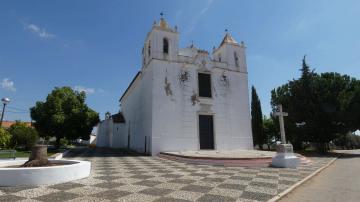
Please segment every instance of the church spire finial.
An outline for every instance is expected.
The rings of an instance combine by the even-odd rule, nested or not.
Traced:
[[[164,16],[164,12],[161,12],[160,15],[161,16],[160,21],[160,27],[164,28],[168,28],[167,22],[165,21]]]

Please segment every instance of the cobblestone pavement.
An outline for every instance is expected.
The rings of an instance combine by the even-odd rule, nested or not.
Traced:
[[[260,168],[228,167],[204,165],[195,165],[176,162],[155,157],[135,156],[130,156],[120,152],[110,151],[102,151],[91,149],[77,149],[70,154],[77,159],[92,161],[92,169],[90,177],[72,182],[54,185],[31,187],[0,187],[0,201],[49,201],[53,202],[60,201],[150,201],[180,201],[266,201],[307,176],[330,161],[332,157],[311,157],[312,165],[302,166],[298,169]]]

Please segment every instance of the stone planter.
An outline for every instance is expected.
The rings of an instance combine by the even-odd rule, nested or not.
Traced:
[[[86,161],[70,160],[48,160],[52,163],[61,165],[52,166],[44,167],[19,167],[11,168],[11,166],[17,166],[21,165],[27,161],[25,160],[16,160],[14,161],[0,162],[0,186],[31,186],[62,183],[79,179],[87,177],[90,175],[91,166],[91,162]]]

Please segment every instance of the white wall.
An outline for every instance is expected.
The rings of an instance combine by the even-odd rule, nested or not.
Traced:
[[[114,148],[126,148],[127,146],[127,139],[126,128],[126,124],[124,123],[114,123],[113,126],[112,144],[111,147]]]
[[[150,63],[149,68],[153,68],[154,73],[153,82],[153,135],[152,139],[153,143],[152,152],[154,155],[162,151],[199,150],[198,114],[213,114],[214,118],[214,126],[215,148],[219,150],[232,149],[252,149],[252,137],[249,107],[249,99],[247,79],[247,73],[242,73],[239,71],[228,70],[215,67],[204,55],[199,61],[205,60],[210,64],[206,64],[204,68],[201,62],[193,64],[187,64],[171,62],[160,60],[154,60]],[[198,89],[197,74],[208,70],[212,76],[212,86],[213,90],[211,99],[200,99],[200,103],[192,104],[191,97],[194,93],[198,95]],[[190,76],[189,81],[182,85],[179,79],[179,75],[184,71],[188,71]],[[224,84],[221,80],[223,73],[228,77],[228,84]],[[165,89],[168,84],[170,84],[172,95],[167,95]],[[167,84],[164,82],[167,77]]]
[[[126,121],[126,125],[124,129],[125,133],[124,138],[126,144],[124,145],[126,149],[128,145],[128,134],[130,134],[130,148],[139,152],[145,152],[145,136],[147,139],[147,144],[146,148],[149,153],[151,145],[150,141],[152,126],[152,113],[151,109],[152,101],[152,95],[151,91],[152,83],[152,69],[148,68],[145,68],[137,81],[134,82],[133,87],[129,91],[126,96],[123,97],[121,104],[122,111]]]
[[[101,121],[98,125],[96,136],[96,146],[99,147],[110,147],[110,138],[112,135],[112,120],[109,119]]]

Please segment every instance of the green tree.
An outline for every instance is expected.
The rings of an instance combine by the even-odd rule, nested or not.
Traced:
[[[268,148],[268,150],[270,150],[270,146],[278,140],[280,139],[279,128],[279,126],[278,128],[276,123],[275,125],[275,121],[273,117],[269,117],[264,116],[263,119],[263,127],[264,139],[264,143],[267,144]]]
[[[97,113],[86,105],[85,100],[87,95],[83,92],[78,92],[69,87],[56,87],[47,97],[45,102],[38,101],[35,106],[31,108],[31,118],[35,121],[34,125],[41,135],[42,136],[52,136],[56,137],[56,146],[60,146],[60,139],[65,137],[69,140],[73,140],[79,138],[88,139],[94,125],[99,122],[99,117]]]
[[[317,74],[312,71],[306,63],[304,56],[301,72],[301,78],[295,79],[272,91],[272,99],[271,103],[274,111],[278,104],[282,104],[285,111],[289,112],[285,125],[287,133],[287,139],[294,144],[294,149],[301,149],[304,142],[311,142],[316,143],[319,150],[323,152],[329,150],[329,142],[337,138],[338,134],[345,134],[353,130],[359,126],[358,122],[354,121],[354,117],[359,117],[360,114],[358,101],[360,100],[356,90],[358,85],[358,81],[346,75],[341,75],[337,73],[329,73]]]
[[[1,126],[0,129],[0,149],[5,149],[9,147],[10,145],[11,136],[9,132],[3,128]]]
[[[251,115],[252,131],[253,135],[254,145],[258,145],[260,149],[263,149],[264,140],[263,127],[263,117],[262,113],[260,100],[257,94],[256,90],[254,86],[252,86],[252,90],[251,95],[252,93],[251,108]]]
[[[24,123],[22,123],[18,121],[16,121],[16,123],[10,126],[8,130],[11,135],[11,143],[12,147],[21,147],[27,150],[29,150],[35,145],[39,138],[37,131],[33,128],[28,126]]]

